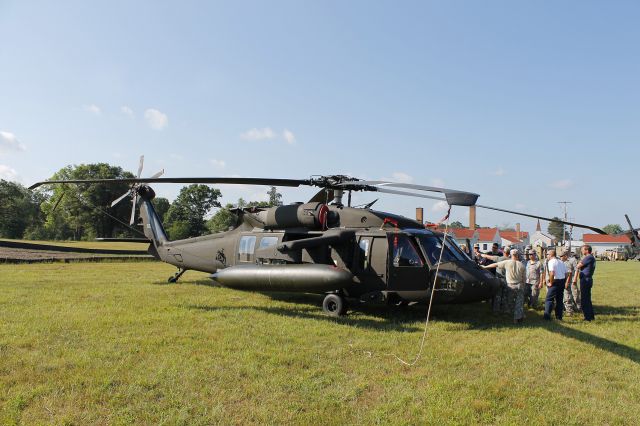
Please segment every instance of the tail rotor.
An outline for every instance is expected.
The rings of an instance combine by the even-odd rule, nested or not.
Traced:
[[[132,198],[132,206],[130,220],[130,225],[133,225],[135,222],[135,217],[136,207],[138,199],[138,193],[140,186],[139,182],[131,185],[130,189],[126,193],[119,197],[111,203],[111,207],[113,207],[130,195]],[[138,170],[137,179],[140,179],[142,174],[144,163],[144,154],[140,158]],[[164,168],[150,177],[153,179],[160,177],[164,174]]]

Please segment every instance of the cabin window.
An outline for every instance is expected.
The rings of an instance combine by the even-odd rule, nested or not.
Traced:
[[[267,237],[263,237],[261,240],[258,248],[261,249],[265,249],[276,245],[278,241],[278,237],[274,236],[271,236]]]
[[[359,242],[359,269],[363,271],[368,270],[370,262],[369,258],[370,254],[370,247],[371,239],[361,239]]]
[[[393,263],[395,267],[422,267],[424,264],[418,252],[415,242],[406,235],[400,234],[391,235],[391,240],[393,248]]]
[[[487,251],[488,250],[488,246],[487,244],[483,244],[483,251]]]
[[[250,261],[253,254],[255,250],[256,236],[243,236],[240,240],[239,246],[238,255],[239,260],[246,261]]]

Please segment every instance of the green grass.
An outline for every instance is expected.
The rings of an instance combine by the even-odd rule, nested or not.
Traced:
[[[51,241],[29,240],[0,239],[0,241],[7,241],[36,244],[42,244],[56,246],[76,248],[101,249],[118,250],[130,250],[134,251],[139,250],[146,250],[150,243],[124,242],[111,242],[89,241]]]
[[[0,265],[0,424],[285,424],[444,424],[637,424],[640,410],[640,299],[639,286],[640,262],[599,264],[594,295],[598,321],[588,324],[573,316],[561,324],[542,322],[540,311],[527,311],[526,325],[517,327],[509,319],[492,317],[486,304],[436,307],[422,358],[414,368],[401,365],[393,355],[411,359],[416,353],[423,328],[424,306],[397,313],[373,307],[354,312],[344,319],[331,319],[321,314],[319,297],[303,295],[271,296],[212,287],[204,274],[188,272],[180,284],[165,284],[174,269],[162,263],[129,263]]]

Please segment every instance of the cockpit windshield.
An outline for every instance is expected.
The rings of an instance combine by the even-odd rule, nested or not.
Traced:
[[[450,247],[454,252],[459,254],[459,255],[463,257],[459,260],[472,260],[467,252],[461,248],[457,241],[453,238],[449,237],[446,238],[447,246],[451,246]]]
[[[416,237],[422,246],[430,264],[437,264],[442,250],[442,262],[450,262],[458,260],[464,260],[464,256],[454,248],[451,245],[450,237],[447,237],[447,243],[443,252],[442,249],[442,239],[435,235],[416,235]]]

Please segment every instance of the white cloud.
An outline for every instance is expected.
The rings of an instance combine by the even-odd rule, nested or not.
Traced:
[[[550,187],[556,189],[567,189],[572,188],[573,184],[572,180],[568,179],[565,179],[561,180],[555,181],[549,184]]]
[[[134,118],[134,113],[132,109],[130,107],[126,106],[121,106],[120,111],[125,115],[131,118]]]
[[[0,153],[3,153],[11,151],[25,151],[26,147],[19,141],[13,133],[5,131],[0,131]]]
[[[283,133],[283,137],[288,144],[294,144],[296,141],[295,135],[290,131],[288,129],[284,129]]]
[[[241,134],[240,136],[242,139],[254,141],[265,140],[271,140],[276,138],[277,135],[271,128],[267,127],[262,129],[254,128],[249,130]]]
[[[3,179],[9,181],[17,181],[18,179],[18,175],[15,169],[12,168],[6,165],[4,165],[0,164],[0,179]]]
[[[168,126],[168,116],[162,112],[156,109],[152,108],[145,110],[144,117],[150,127],[155,130],[162,130]]]
[[[448,210],[449,206],[447,202],[445,201],[440,201],[436,203],[435,203],[432,208],[431,210],[434,212],[445,212]]]
[[[215,167],[221,169],[225,168],[226,166],[226,162],[222,160],[214,159],[210,159],[210,163]]]
[[[504,176],[508,173],[501,167],[500,166],[497,170],[492,173],[495,176]]]
[[[94,104],[89,104],[91,105],[85,105],[84,107],[85,111],[89,112],[97,116],[101,115],[101,112],[102,114],[101,108]]]
[[[389,180],[398,183],[412,183],[414,179],[413,178],[413,177],[406,173],[402,172],[393,172],[391,178],[389,179],[382,179],[385,180]]]

